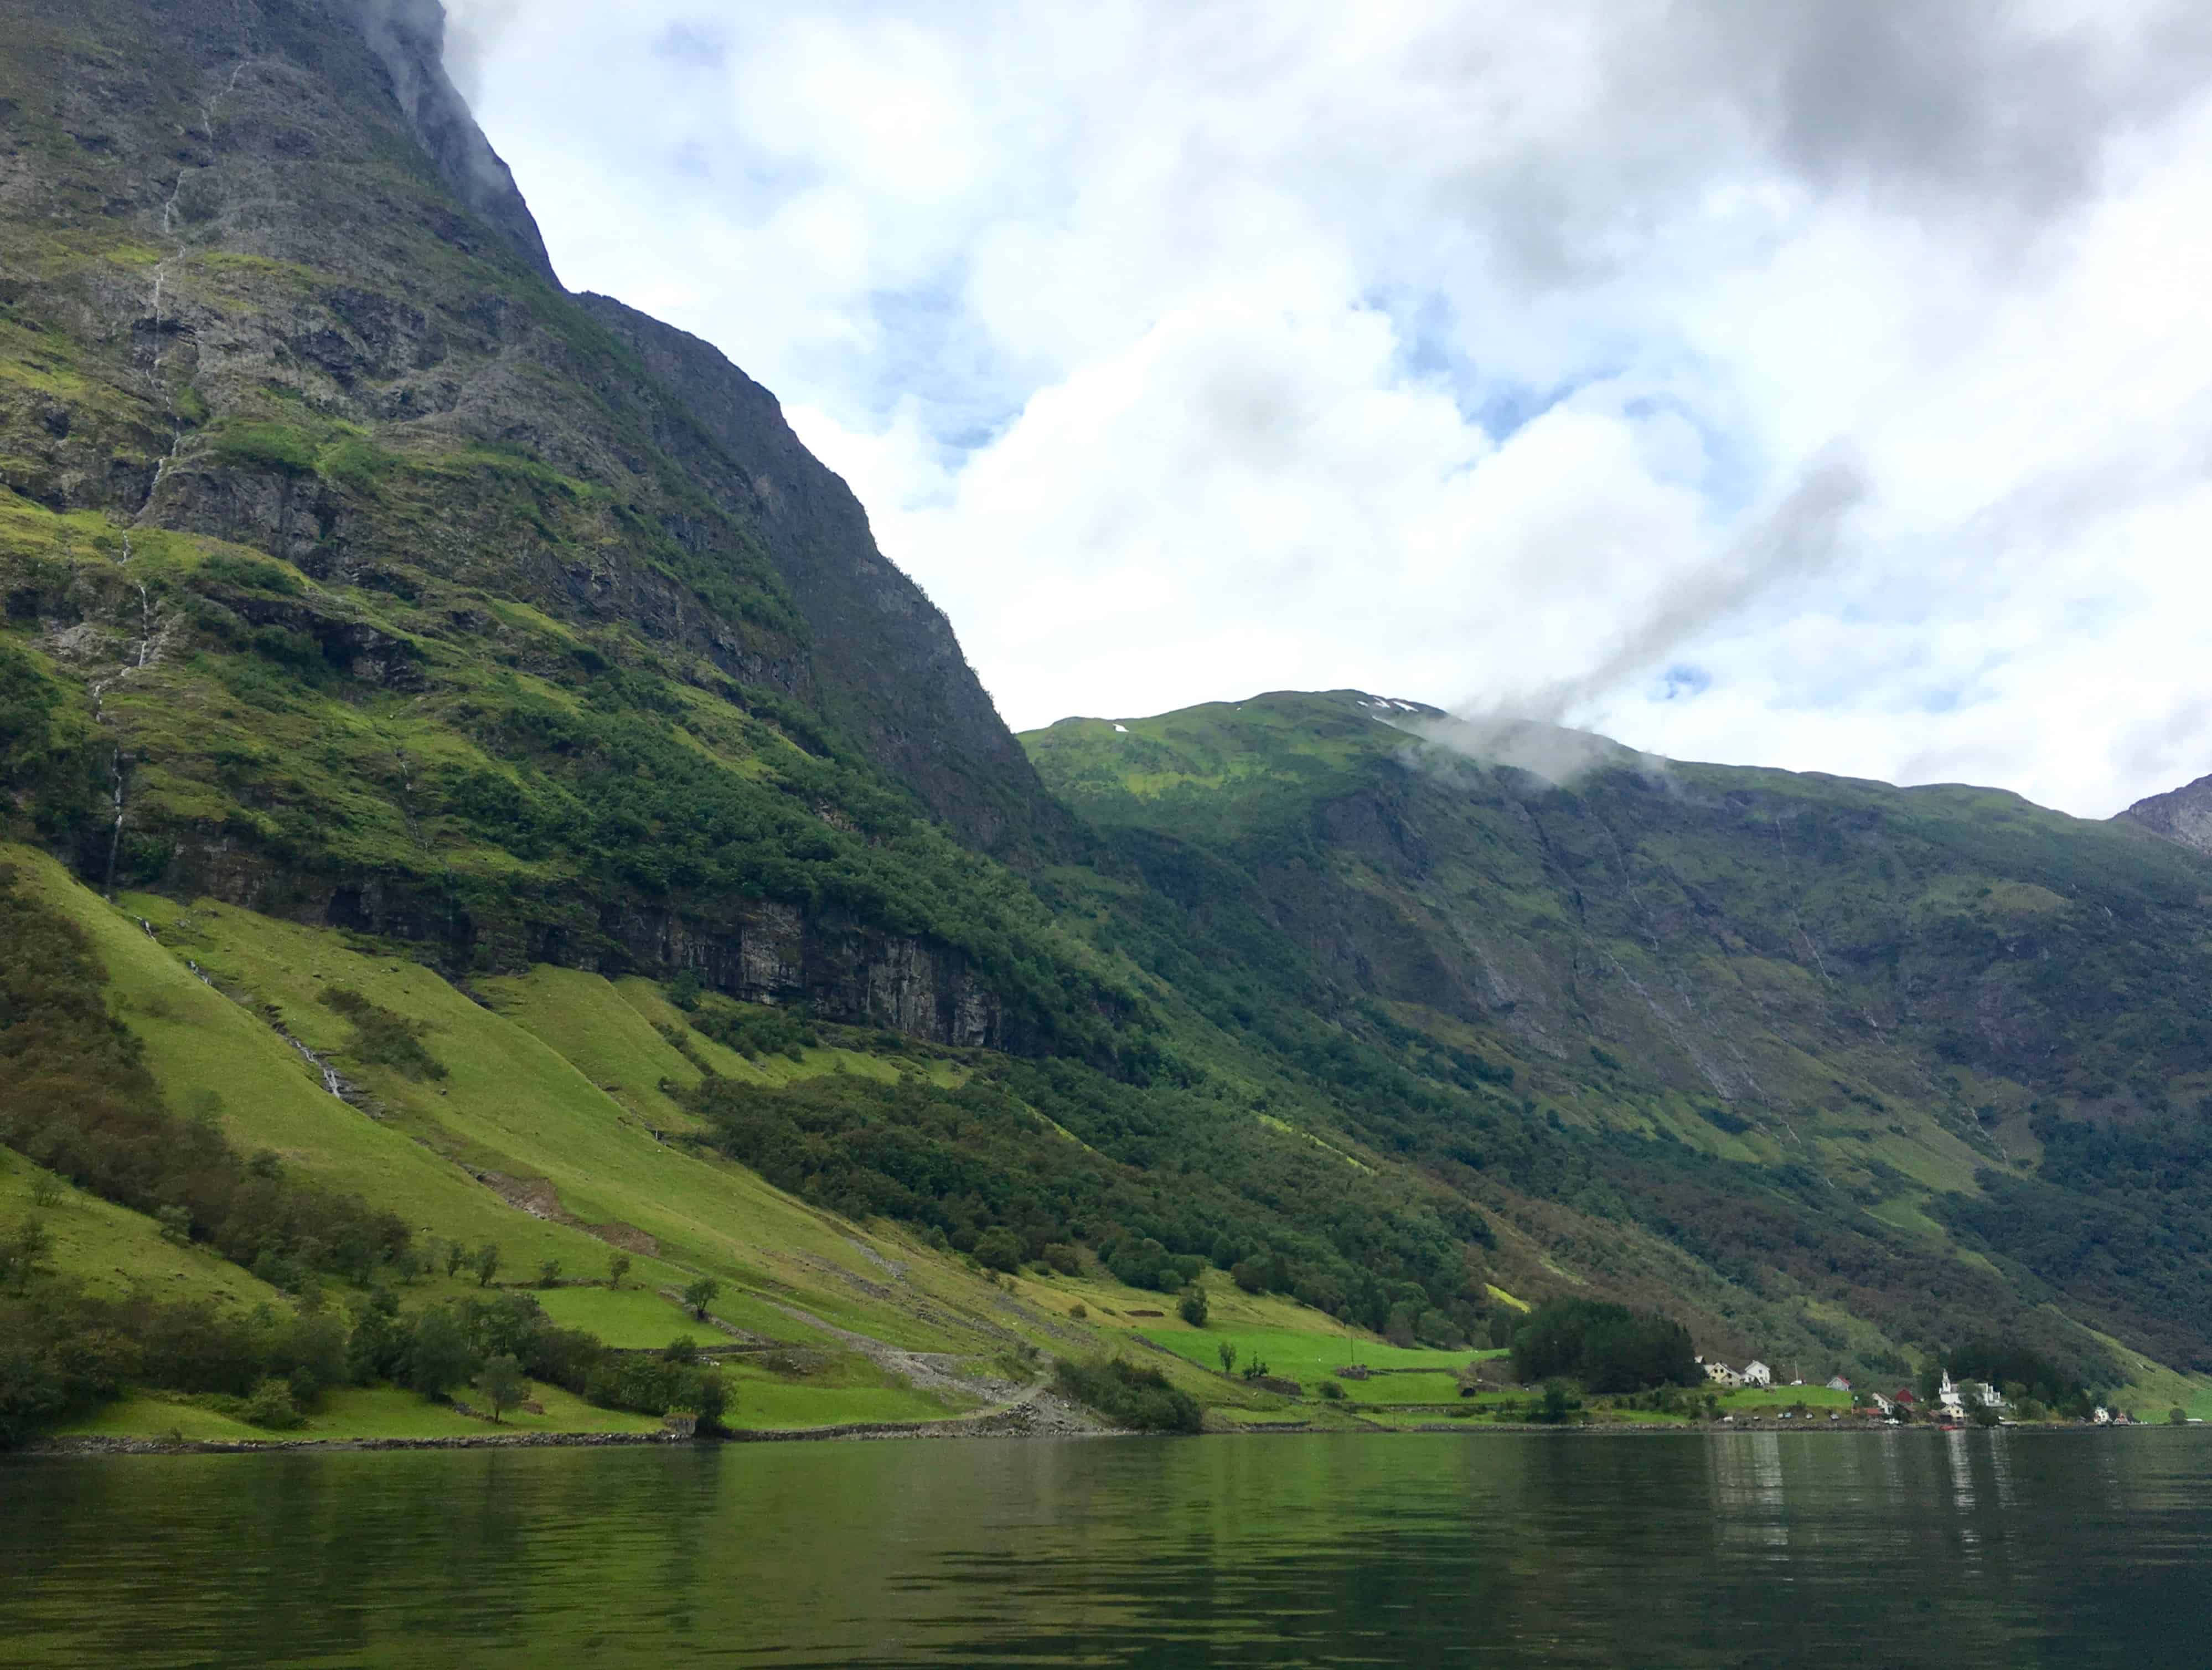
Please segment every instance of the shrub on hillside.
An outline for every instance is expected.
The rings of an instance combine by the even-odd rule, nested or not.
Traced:
[[[1054,1383],[1062,1394],[1091,1408],[1116,1425],[1135,1430],[1194,1433],[1202,1429],[1202,1414],[1195,1399],[1171,1384],[1158,1368],[1137,1366],[1120,1358],[1096,1358],[1080,1362],[1063,1358],[1054,1360]]]
[[[977,1238],[973,1254],[979,1264],[988,1269],[1010,1273],[1018,1270],[1022,1259],[1023,1248],[1020,1238],[1011,1230],[1003,1227],[994,1227],[985,1231]]]
[[[421,1082],[447,1078],[448,1070],[423,1047],[421,1039],[428,1028],[375,1003],[350,989],[330,989],[323,993],[319,1001],[346,1017],[356,1029],[346,1052],[361,1063],[386,1066],[408,1078]]]
[[[1081,1267],[1079,1252],[1074,1246],[1063,1242],[1049,1242],[1042,1247],[1041,1256],[1043,1262],[1060,1275],[1074,1276],[1079,1273]]]

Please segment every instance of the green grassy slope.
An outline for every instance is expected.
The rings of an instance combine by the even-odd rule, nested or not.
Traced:
[[[39,1169],[21,1155],[0,1149],[0,1223],[38,1220],[52,1239],[49,1259],[55,1272],[96,1294],[114,1298],[143,1286],[166,1300],[207,1300],[228,1307],[285,1302],[283,1295],[245,1271],[203,1249],[175,1246],[162,1239],[153,1220],[62,1182],[52,1204],[40,1204],[33,1191]]]
[[[162,1098],[174,1107],[214,1116],[241,1151],[274,1150],[288,1167],[398,1210],[420,1239],[501,1247],[501,1283],[528,1283],[541,1262],[557,1261],[565,1283],[599,1282],[617,1247],[635,1259],[624,1289],[562,1284],[537,1294],[555,1322],[587,1329],[619,1349],[654,1350],[683,1335],[714,1346],[732,1328],[789,1350],[726,1366],[737,1424],[771,1427],[939,1419],[969,1405],[915,1387],[872,1356],[883,1347],[936,1352],[981,1368],[1025,1346],[1080,1354],[1114,1348],[1129,1313],[1162,1300],[1103,1277],[1026,1278],[1003,1288],[890,1224],[860,1224],[788,1198],[741,1167],[650,1134],[653,1114],[684,1112],[658,1086],[700,1076],[693,1059],[762,1082],[896,1077],[893,1057],[824,1045],[757,1066],[694,1032],[678,1050],[644,1017],[684,1015],[651,988],[550,967],[490,984],[483,1006],[421,966],[365,942],[223,906],[134,894],[110,905],[31,848],[0,848],[22,887],[86,933],[106,975],[109,1005],[141,1044]],[[37,1215],[52,1232],[57,1272],[105,1292],[151,1287],[157,1295],[289,1310],[293,1301],[205,1251],[169,1246],[149,1219],[67,1188],[52,1208],[33,1210],[29,1162],[0,1153],[0,1220]],[[408,1408],[398,1393],[337,1393],[295,1436],[434,1435],[481,1429],[471,1418]],[[203,1399],[136,1398],[67,1428],[85,1434],[233,1438],[251,1431]],[[319,1001],[336,988],[404,1020],[441,1076],[413,1076],[378,1059],[354,1017]],[[544,1388],[549,1413],[533,1424],[616,1431],[631,1422]],[[712,1324],[699,1324],[666,1295],[701,1272],[721,1280]],[[456,1280],[435,1273],[402,1295],[410,1305],[477,1289],[465,1271]],[[1294,1319],[1295,1305],[1225,1291],[1230,1313]],[[1254,1395],[1192,1374],[1208,1401],[1243,1407]],[[1095,1323],[1068,1316],[1081,1295],[1097,1307]],[[325,1088],[323,1064],[341,1074],[346,1100]],[[916,1064],[948,1083],[957,1073],[942,1060]]]

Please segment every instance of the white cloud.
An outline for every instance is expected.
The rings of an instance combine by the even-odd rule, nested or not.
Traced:
[[[713,340],[784,397],[802,436],[860,491],[885,549],[943,604],[1012,722],[1142,711],[1274,687],[1352,686],[1471,705],[1571,698],[1564,716],[1654,751],[1913,780],[1974,777],[2088,814],[2212,769],[2212,602],[2201,552],[2212,433],[2211,32],[2183,4],[1931,9],[1907,0],[1446,4],[967,5],[830,3],[798,14],[701,3],[475,0],[459,15],[485,126],[517,170],[567,282],[620,295]],[[1852,489],[1820,516],[1771,517],[1838,458]]]

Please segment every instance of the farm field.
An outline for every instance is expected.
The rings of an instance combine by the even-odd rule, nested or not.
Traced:
[[[596,1286],[573,1286],[536,1291],[533,1295],[552,1321],[562,1326],[588,1331],[611,1347],[627,1350],[658,1350],[686,1335],[702,1345],[721,1343],[723,1337],[658,1293],[629,1286],[618,1290]]]
[[[1238,1368],[1262,1360],[1275,1376],[1306,1381],[1334,1377],[1335,1368],[1356,1362],[1372,1368],[1419,1369],[1449,1378],[1469,1361],[1500,1355],[1497,1352],[1395,1347],[1367,1338],[1353,1338],[1342,1330],[1328,1332],[1279,1327],[1243,1327],[1211,1323],[1204,1329],[1153,1325],[1137,1326],[1145,1338],[1201,1367],[1218,1369],[1219,1347],[1225,1343],[1237,1350]],[[1401,1377],[1385,1375],[1363,1382],[1346,1382],[1347,1393],[1362,1397],[1382,1381]],[[1445,1395],[1456,1395],[1455,1385]]]
[[[188,1441],[268,1441],[386,1438],[412,1439],[487,1435],[507,1432],[651,1432],[662,1426],[656,1417],[597,1408],[557,1387],[532,1383],[529,1396],[544,1411],[508,1411],[499,1423],[427,1400],[411,1392],[388,1387],[337,1388],[325,1393],[321,1406],[298,1428],[279,1431],[258,1428],[191,1399],[137,1393],[53,1429],[57,1436],[174,1437]]]

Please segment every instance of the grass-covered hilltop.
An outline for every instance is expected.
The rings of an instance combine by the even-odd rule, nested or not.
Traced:
[[[2099,1393],[2154,1411],[2212,1407],[2212,864],[2191,790],[2108,825],[2072,820],[2002,794],[1658,762],[1575,732],[1460,722],[1419,704],[1340,691],[1008,734],[936,609],[878,552],[852,494],[798,445],[773,398],[700,341],[556,281],[526,209],[440,69],[436,7],[301,0],[28,0],[0,42],[0,1439],[655,1435],[671,1415],[731,1429],[1399,1427],[1460,1419],[1670,1421],[1823,1401],[1830,1376],[1893,1389],[1956,1367],[2057,1410]],[[1707,1395],[1701,1355],[1812,1384]]]

